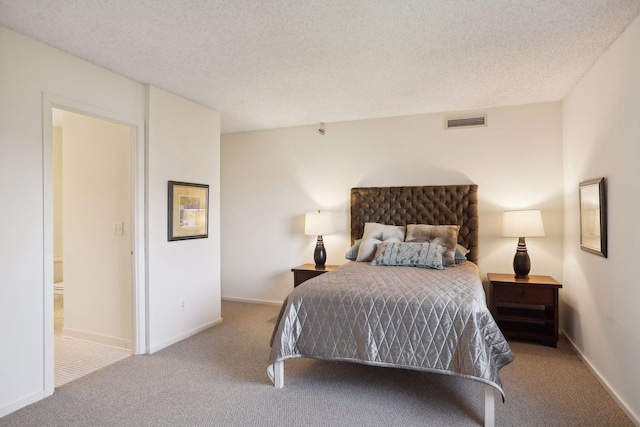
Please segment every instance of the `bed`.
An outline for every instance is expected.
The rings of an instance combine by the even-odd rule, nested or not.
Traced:
[[[284,302],[272,335],[267,372],[277,389],[284,386],[284,360],[301,357],[343,361],[452,375],[483,383],[485,387],[485,426],[494,425],[494,389],[505,398],[498,371],[513,360],[513,353],[488,310],[478,268],[478,189],[476,185],[352,188],[351,193],[351,240],[357,250],[357,261],[351,261],[337,269],[309,280],[294,289]],[[466,254],[459,258],[456,250]]]

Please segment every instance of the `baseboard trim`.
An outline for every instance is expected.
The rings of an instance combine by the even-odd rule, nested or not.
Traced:
[[[150,346],[147,349],[147,353],[152,354],[156,352],[172,345],[176,343],[199,333],[207,329],[220,323],[224,320],[220,318],[192,330],[156,345]]]
[[[40,391],[31,395],[21,399],[3,407],[0,407],[0,418],[8,415],[31,404],[41,400],[53,394],[53,390],[50,392],[44,391]]]
[[[241,302],[245,303],[260,304],[274,305],[278,306],[282,306],[283,302],[271,301],[264,300],[248,299],[232,297],[222,297],[221,299],[224,301]]]
[[[63,328],[62,335],[64,337],[86,341],[130,351],[132,350],[132,342],[131,340],[118,337],[113,337],[91,332],[72,329],[70,328]]]
[[[564,330],[559,331],[567,340],[567,341],[573,350],[579,357],[606,391],[629,418],[633,422],[635,426],[640,427],[640,417],[631,410],[623,399],[622,399],[602,376],[599,372],[590,362],[582,352],[578,348],[568,335],[566,334]]]

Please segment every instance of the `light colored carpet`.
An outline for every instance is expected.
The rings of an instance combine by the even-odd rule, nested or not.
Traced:
[[[127,357],[131,356],[131,352],[123,349],[107,346],[85,341],[59,336],[55,336],[55,388],[119,361]]]
[[[285,388],[276,391],[266,376],[266,365],[269,353],[268,344],[279,307],[223,301],[224,322],[152,355],[130,357],[61,387],[52,396],[0,419],[0,426],[329,426],[369,427],[410,426],[482,426],[483,408],[483,384],[454,377],[404,370],[372,367],[358,364],[299,359],[285,362]],[[496,425],[504,426],[633,426],[630,421],[571,350],[562,340],[557,349],[526,342],[512,342],[516,360],[501,371],[507,402],[496,399]]]

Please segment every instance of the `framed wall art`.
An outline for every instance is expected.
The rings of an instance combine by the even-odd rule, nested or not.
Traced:
[[[605,183],[605,177],[581,182],[579,186],[580,224],[580,246],[582,250],[607,258],[607,225]]]
[[[185,240],[189,239],[208,238],[208,219],[209,185],[172,181],[168,181],[168,241]]]

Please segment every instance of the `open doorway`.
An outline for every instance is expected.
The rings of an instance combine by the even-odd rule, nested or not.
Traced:
[[[130,127],[132,138],[131,154],[132,210],[133,219],[129,231],[133,237],[131,258],[133,274],[132,297],[133,334],[132,349],[133,354],[142,354],[148,352],[146,275],[145,198],[146,179],[145,174],[145,126],[143,117],[126,114],[45,92],[42,101],[43,129],[43,209],[45,214],[43,218],[43,273],[44,318],[45,324],[43,339],[44,359],[44,389],[45,395],[53,394],[55,386],[54,351],[54,301],[53,268],[54,264],[53,219],[53,113],[54,108],[77,113]]]
[[[134,215],[133,156],[135,144],[135,128],[122,124],[56,108],[52,108],[53,229],[54,333],[55,387],[59,386],[131,355],[134,341],[134,314],[133,233]]]

